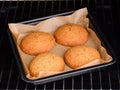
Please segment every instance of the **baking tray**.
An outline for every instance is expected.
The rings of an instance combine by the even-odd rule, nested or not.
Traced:
[[[80,69],[75,70],[62,73],[54,75],[49,76],[34,80],[28,80],[30,79],[26,78],[26,75],[25,75],[21,60],[20,59],[19,52],[18,54],[17,46],[16,46],[11,33],[9,29],[7,31],[11,45],[12,49],[14,53],[15,59],[17,63],[17,65],[19,69],[21,76],[21,77],[24,81],[28,83],[32,83],[36,85],[41,84],[48,83],[46,82],[51,82],[53,81],[62,79],[78,75],[92,71],[99,70],[97,69],[102,69],[115,63],[117,59],[116,55],[110,45],[101,31],[94,20],[90,14],[90,12],[88,16],[88,17],[90,21],[90,26],[94,31],[97,35],[101,41],[103,46],[104,46],[109,54],[110,55],[112,56],[113,60],[111,62],[103,64],[92,66]],[[22,22],[18,22],[20,23],[27,24],[36,24],[41,21],[54,17],[59,16],[63,16],[68,15],[73,13],[73,11],[69,12],[53,15],[49,16],[36,19],[26,21]]]

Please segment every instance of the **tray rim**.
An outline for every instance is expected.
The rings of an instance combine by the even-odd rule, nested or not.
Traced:
[[[107,41],[107,40],[103,34],[100,30],[100,29],[96,23],[93,18],[90,14],[90,13],[89,11],[88,18],[89,18],[91,23],[95,29],[94,30],[97,35],[98,36],[100,40],[103,40],[100,42],[103,42],[104,46],[111,56],[112,56],[113,60],[110,62],[103,64],[92,66],[84,68],[71,71],[64,72],[59,74],[49,76],[34,80],[29,80],[26,76],[24,70],[24,69],[21,63],[22,63],[20,59],[20,55],[19,54],[16,46],[11,33],[8,27],[7,34],[8,34],[12,49],[14,53],[16,61],[18,65],[17,65],[19,69],[22,79],[26,82],[36,84],[34,85],[43,84],[49,82],[51,82],[57,80],[63,79],[69,77],[78,75],[89,72],[90,71],[96,70],[99,69],[103,69],[103,68],[111,65],[115,63],[117,59],[117,57],[115,53],[108,42]],[[54,17],[68,15],[73,13],[75,11],[72,11],[68,12],[57,14],[52,15],[39,18],[25,21],[21,22],[17,22],[19,23],[26,24],[35,24],[41,21]]]

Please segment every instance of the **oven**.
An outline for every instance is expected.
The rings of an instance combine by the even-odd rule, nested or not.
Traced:
[[[62,90],[71,89],[120,89],[120,61],[119,54],[120,56],[119,40],[120,34],[119,36],[120,30],[119,32],[120,18],[120,11],[119,13],[120,5],[120,1],[118,0],[112,1],[114,0],[52,0],[26,1],[28,0],[16,1],[7,1],[5,0],[0,2],[0,89],[40,89],[38,90],[45,89],[43,90],[50,89],[64,89]],[[58,14],[76,10],[83,7],[87,7],[91,15],[94,19],[96,23],[99,27],[101,31],[102,32],[113,49],[113,50],[116,55],[117,60],[114,64],[107,67],[103,69],[98,69],[95,71],[88,71],[87,73],[78,75],[76,76],[71,76],[71,77],[59,80],[55,80],[51,82],[43,84],[37,85],[32,84],[28,83],[21,79],[21,76],[16,63],[14,54],[13,53],[7,32],[8,24],[9,22],[13,22],[13,23],[25,21],[29,20],[43,17]]]

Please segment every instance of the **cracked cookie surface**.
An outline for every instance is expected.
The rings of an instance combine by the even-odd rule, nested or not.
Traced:
[[[84,45],[80,45],[82,46],[76,46],[68,49],[65,54],[65,61],[68,66],[74,69],[79,68],[79,67],[88,63],[96,59],[100,59],[100,53],[97,51],[98,50],[90,46]]]
[[[88,39],[88,34],[87,30],[83,27],[77,24],[67,24],[62,26],[61,26],[55,31],[54,35],[57,43],[58,43],[65,46],[71,46],[82,45],[86,43]]]
[[[33,32],[28,34],[24,37],[23,38],[21,41],[20,46],[23,52],[30,55],[37,55],[37,54],[49,51],[54,47],[55,41],[54,37],[48,33],[42,32],[40,32],[36,31],[38,32]]]

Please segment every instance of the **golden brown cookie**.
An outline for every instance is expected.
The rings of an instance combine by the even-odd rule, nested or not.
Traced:
[[[64,25],[60,27],[55,31],[54,35],[57,43],[62,44],[60,45],[71,46],[82,45],[86,43],[88,39],[88,33],[86,29],[80,25],[74,24],[68,24]]]
[[[24,37],[21,41],[20,46],[23,52],[25,52],[27,54],[33,55],[37,55],[37,54],[49,51],[54,47],[55,41],[54,37],[48,33],[42,32],[33,32],[31,33],[30,33]]]
[[[49,72],[47,71],[54,72],[62,72],[64,69],[64,60],[59,56],[55,54],[50,52],[45,52],[47,53],[42,53],[35,57],[31,62],[29,66],[30,74],[33,76],[38,76],[38,75],[40,71],[44,71]]]
[[[96,59],[100,59],[100,55],[98,51],[94,48],[89,46],[82,45],[80,46],[76,46],[68,49],[65,54],[65,61],[68,66],[74,69],[76,68],[80,68],[79,67],[88,63]]]

